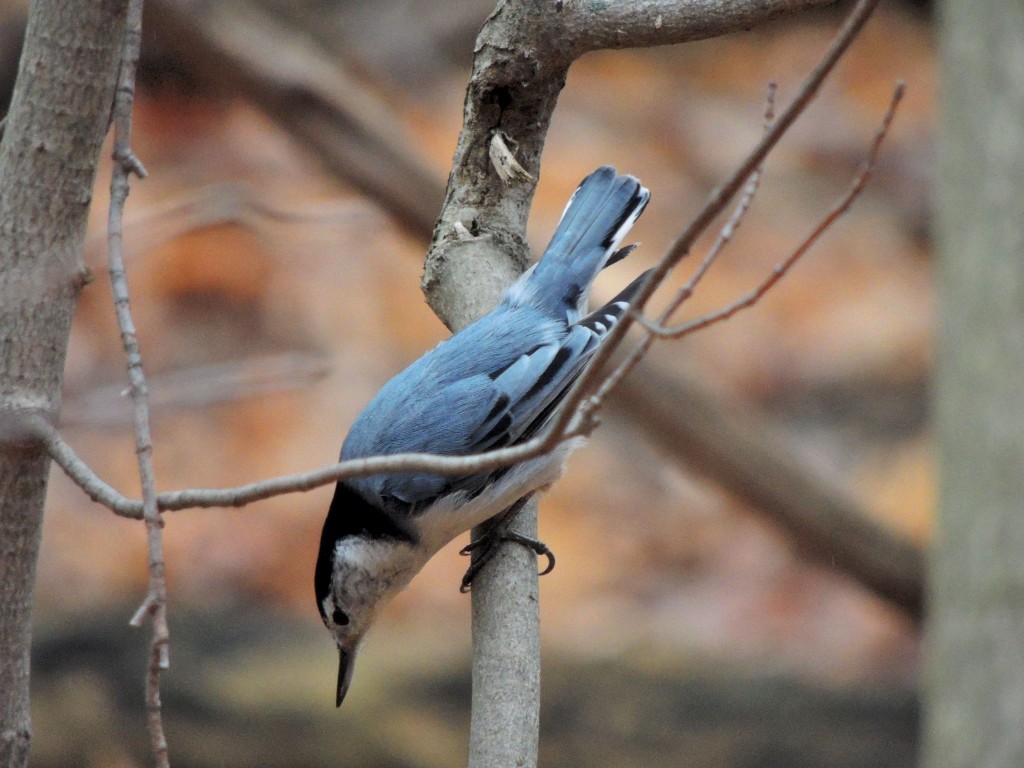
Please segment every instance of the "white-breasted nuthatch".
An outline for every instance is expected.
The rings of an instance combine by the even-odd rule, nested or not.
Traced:
[[[569,201],[546,252],[508,290],[497,308],[434,348],[388,382],[356,418],[342,447],[341,460],[409,452],[468,455],[525,442],[544,426],[614,324],[622,316],[646,275],[642,274],[608,304],[586,316],[590,286],[602,268],[626,256],[633,248],[616,249],[651,197],[637,179],[603,166],[584,179]],[[349,687],[358,646],[381,606],[404,588],[438,550],[462,533],[510,509],[518,510],[523,500],[558,479],[565,459],[583,438],[563,443],[550,453],[498,470],[459,478],[420,472],[382,474],[339,481],[323,529],[314,578],[317,607],[340,652],[336,702],[339,707]],[[543,552],[543,545],[520,537],[514,539]]]

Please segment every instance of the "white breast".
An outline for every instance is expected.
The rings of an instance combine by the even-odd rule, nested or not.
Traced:
[[[422,546],[432,555],[456,537],[506,509],[524,496],[539,490],[545,490],[560,477],[565,461],[571,452],[585,444],[585,438],[579,437],[562,444],[549,454],[513,466],[501,477],[474,498],[466,500],[466,492],[458,492],[440,499],[418,517],[417,525],[422,541]]]

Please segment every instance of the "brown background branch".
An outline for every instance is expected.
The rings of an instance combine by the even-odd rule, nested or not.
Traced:
[[[444,191],[437,174],[423,163],[410,136],[400,128],[402,122],[384,101],[327,55],[303,31],[290,28],[252,3],[233,0],[156,0],[146,3],[143,28],[147,41],[152,40],[163,54],[185,63],[186,71],[196,72],[206,85],[219,86],[250,99],[293,136],[334,175],[371,197],[410,232],[424,238],[431,232]]]
[[[921,619],[923,611],[924,556],[922,550],[871,519],[853,498],[843,491],[839,484],[787,446],[789,442],[743,402],[729,401],[707,388],[696,371],[685,372],[677,361],[671,369],[648,358],[620,386],[612,400],[632,415],[645,436],[679,462],[716,482],[787,533],[800,553],[826,567],[840,570],[880,597],[903,610],[916,621]]]

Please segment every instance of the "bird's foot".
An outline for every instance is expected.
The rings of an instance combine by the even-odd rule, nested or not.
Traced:
[[[506,513],[503,517],[493,524],[485,534],[475,539],[460,550],[460,554],[472,558],[461,583],[460,591],[464,593],[470,591],[473,581],[485,565],[491,561],[504,542],[514,542],[526,547],[535,553],[538,557],[543,556],[547,559],[547,565],[538,575],[542,576],[551,572],[555,566],[555,557],[551,549],[541,541],[511,530],[511,525],[522,505],[518,503]]]

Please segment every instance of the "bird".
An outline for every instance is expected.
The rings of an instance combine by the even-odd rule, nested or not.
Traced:
[[[341,461],[410,452],[463,456],[520,444],[539,433],[637,293],[650,272],[643,272],[612,300],[588,314],[590,288],[599,271],[627,256],[636,246],[618,247],[650,200],[650,192],[636,178],[604,165],[586,177],[570,198],[544,255],[511,285],[496,308],[435,347],[388,381],[355,419],[342,446]],[[577,436],[543,455],[500,469],[456,477],[420,472],[386,473],[338,481],[322,531],[314,577],[317,608],[340,653],[335,704],[340,707],[349,689],[359,646],[382,606],[407,586],[432,556],[455,537],[491,519],[500,520],[462,582],[464,591],[479,568],[504,540],[516,541],[549,556],[548,570],[554,558],[542,543],[510,532],[507,525],[525,501],[557,480],[568,455],[585,441]]]

